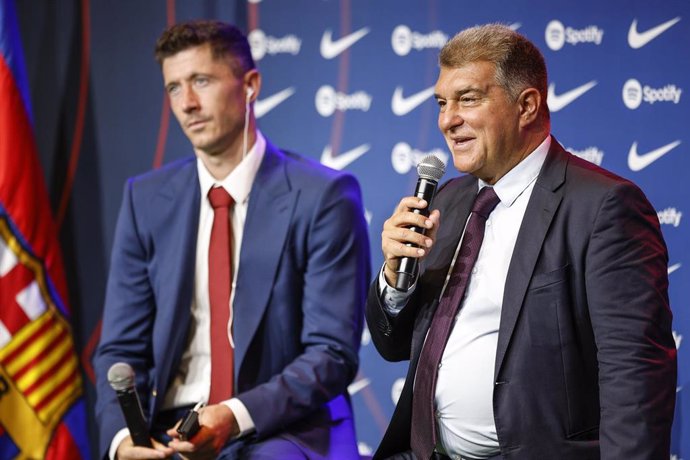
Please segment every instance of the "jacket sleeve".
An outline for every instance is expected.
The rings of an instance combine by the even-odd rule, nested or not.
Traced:
[[[126,425],[114,391],[107,382],[107,373],[111,365],[119,361],[125,361],[133,367],[136,375],[136,383],[145,413],[148,405],[148,373],[152,359],[150,353],[152,347],[150,341],[154,317],[154,300],[151,286],[148,279],[146,263],[146,251],[137,228],[137,218],[134,211],[132,181],[126,184],[116,228],[106,295],[100,342],[94,357],[97,390],[96,415],[99,431],[99,450],[101,458],[106,458],[113,436]]]
[[[600,446],[602,459],[654,459],[669,458],[670,435],[675,403],[676,383],[676,351],[671,328],[672,317],[667,294],[667,271],[668,257],[656,214],[640,190],[635,185],[625,182],[610,190],[597,213],[586,256],[586,281],[587,299],[598,352],[600,399]]]
[[[329,181],[324,189],[320,191],[314,209],[309,212],[308,230],[304,237],[305,266],[294,269],[304,270],[300,298],[296,300],[281,292],[274,292],[272,296],[282,296],[282,303],[296,302],[295,308],[301,308],[301,353],[269,380],[240,393],[236,396],[247,408],[255,424],[257,437],[263,438],[286,428],[289,424],[298,421],[346,391],[348,385],[356,375],[363,323],[363,307],[370,275],[370,259],[367,229],[359,186],[353,176],[343,174]]]

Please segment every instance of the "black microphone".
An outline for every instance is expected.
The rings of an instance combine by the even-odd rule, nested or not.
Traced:
[[[426,208],[422,209],[413,209],[414,213],[421,214],[428,217],[431,209],[433,199],[435,196],[438,182],[445,172],[445,165],[439,158],[434,155],[425,156],[417,166],[418,178],[414,196],[423,199],[428,203]],[[395,287],[397,290],[406,291],[412,285],[418,274],[418,259],[411,257],[402,257],[396,272],[398,276]],[[425,234],[426,228],[413,226],[409,228],[416,233]],[[418,247],[409,242],[407,246],[414,247]]]
[[[119,362],[112,365],[108,371],[107,378],[111,386],[116,392],[123,414],[133,442],[137,446],[153,448],[150,438],[149,431],[143,412],[135,385],[135,374],[130,364]]]

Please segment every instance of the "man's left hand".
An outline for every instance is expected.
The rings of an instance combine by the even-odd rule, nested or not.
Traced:
[[[199,460],[215,459],[226,442],[231,438],[239,434],[239,428],[233,413],[225,404],[217,404],[200,408],[199,417],[200,430],[189,441],[181,441],[175,427],[168,430],[167,434],[173,438],[168,445],[180,454],[184,459]]]

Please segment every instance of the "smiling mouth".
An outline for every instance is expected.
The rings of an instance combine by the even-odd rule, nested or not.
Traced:
[[[450,138],[454,147],[463,147],[475,139],[473,137],[459,136],[455,136]]]

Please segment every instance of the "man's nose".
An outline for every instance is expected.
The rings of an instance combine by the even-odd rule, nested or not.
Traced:
[[[438,123],[441,131],[446,131],[451,129],[462,124],[464,121],[460,114],[459,110],[457,110],[456,104],[448,102],[444,108],[439,114],[439,118]]]
[[[187,89],[183,89],[182,100],[182,108],[185,113],[188,113],[198,109],[199,107],[199,102],[198,97],[194,91],[190,88],[185,88]]]
[[[462,124],[464,121],[460,115],[460,113],[455,104],[448,102],[444,108],[445,109],[438,114],[438,126],[442,131],[446,131]]]

